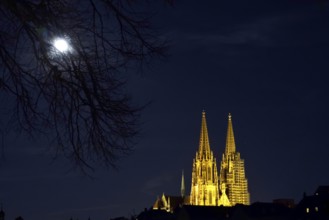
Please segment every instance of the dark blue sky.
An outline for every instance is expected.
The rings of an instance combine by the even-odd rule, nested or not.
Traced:
[[[131,156],[121,159],[118,170],[98,170],[91,179],[71,169],[71,165],[60,157],[55,161],[47,150],[47,142],[42,140],[32,141],[23,136],[7,135],[5,141],[5,153],[0,165],[0,199],[7,214],[6,219],[13,219],[21,214],[26,219],[88,219],[105,219],[122,215],[138,214],[145,207],[151,207],[157,196],[163,193],[179,195],[181,171],[185,171],[187,190],[189,194],[192,160],[198,147],[202,110],[206,110],[210,143],[219,164],[224,149],[228,113],[231,112],[237,147],[245,161],[251,201],[270,201],[277,198],[293,198],[297,202],[301,199],[303,192],[312,193],[318,185],[329,185],[327,170],[329,166],[329,98],[328,76],[329,70],[329,1],[296,0],[292,1],[247,1],[243,0],[227,1],[209,1],[205,2],[181,0],[170,7],[161,4],[155,8],[154,26],[160,28],[160,33],[171,41],[168,59],[163,62],[156,61],[142,76],[132,75],[129,88],[136,102],[143,103],[152,100],[152,104],[142,112],[143,131],[135,151]]]

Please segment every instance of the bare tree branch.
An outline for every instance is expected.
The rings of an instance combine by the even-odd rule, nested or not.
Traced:
[[[141,107],[132,106],[131,99],[125,92],[125,78],[123,72],[137,64],[146,61],[156,55],[163,55],[166,45],[150,27],[146,14],[138,12],[133,7],[139,5],[132,1],[110,0],[69,1],[65,0],[22,0],[18,1],[2,0],[0,4],[0,90],[3,95],[11,96],[15,101],[12,107],[9,102],[5,107],[13,109],[12,122],[24,131],[32,135],[45,134],[53,137],[53,143],[58,153],[63,153],[80,167],[93,169],[93,164],[99,164],[116,168],[117,159],[132,152],[135,138],[138,133],[138,120]],[[69,43],[69,50],[65,54],[54,47],[53,42],[55,38],[64,38]]]

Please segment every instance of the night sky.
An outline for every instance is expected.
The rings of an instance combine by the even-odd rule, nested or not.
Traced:
[[[180,0],[172,6],[161,4],[152,7],[156,13],[152,20],[162,37],[170,40],[169,56],[164,60],[157,60],[141,75],[131,74],[128,89],[138,104],[153,101],[142,113],[142,132],[133,154],[120,160],[118,170],[98,169],[91,178],[73,169],[69,162],[59,156],[54,161],[46,140],[30,140],[23,135],[17,136],[14,132],[6,134],[0,166],[0,198],[7,220],[12,220],[20,215],[26,220],[57,219],[108,219],[112,217],[134,215],[152,206],[156,198],[164,192],[170,195],[179,195],[182,169],[185,173],[186,193],[190,191],[192,161],[198,148],[202,110],[206,111],[210,145],[217,159],[218,168],[225,145],[228,112],[231,113],[237,148],[245,162],[246,173],[252,202],[268,202],[278,198],[293,198],[297,203],[302,197],[303,193],[312,194],[318,185],[329,185],[329,98],[329,2],[324,0],[302,0],[288,1],[272,0],[194,1]]]

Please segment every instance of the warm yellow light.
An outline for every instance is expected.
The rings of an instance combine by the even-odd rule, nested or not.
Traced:
[[[240,156],[240,153],[236,151],[235,141],[234,138],[231,113],[229,115],[227,137],[225,152],[223,155],[220,170],[220,175],[218,175],[216,160],[210,147],[206,122],[205,112],[202,113],[202,119],[199,149],[193,162],[192,181],[190,201],[190,205],[219,206],[233,206],[236,204],[250,205],[250,196],[248,190],[248,184],[245,176],[244,161]]]

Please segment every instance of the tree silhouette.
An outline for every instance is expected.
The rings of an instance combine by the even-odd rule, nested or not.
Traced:
[[[139,129],[138,121],[141,108],[132,104],[130,96],[126,93],[125,88],[126,83],[125,72],[134,68],[138,65],[142,65],[156,55],[163,55],[166,44],[150,27],[148,15],[141,10],[146,3],[141,1],[137,3],[129,0],[90,0],[86,1],[48,0],[1,0],[0,5],[0,92],[7,101],[1,104],[4,108],[12,110],[12,116],[9,123],[33,136],[41,134],[51,137],[51,146],[55,146],[56,153],[62,153],[83,169],[88,168],[93,169],[94,163],[116,168],[117,159],[131,152]],[[66,50],[58,49],[54,44],[55,39],[61,39],[67,42]]]

